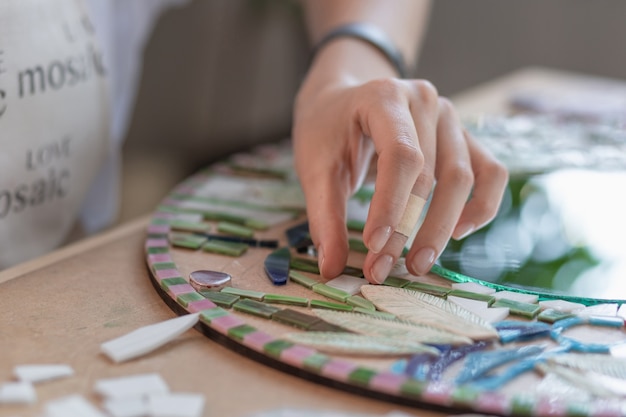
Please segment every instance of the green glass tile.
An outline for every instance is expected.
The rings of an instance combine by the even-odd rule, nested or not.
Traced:
[[[366,309],[359,307],[355,307],[353,311],[359,313],[366,314],[385,319],[392,320],[397,318],[397,316],[391,313],[386,312]]]
[[[159,263],[153,263],[152,266],[154,270],[172,269],[176,269],[177,267],[175,263],[173,262],[161,262]]]
[[[319,353],[315,353],[305,358],[303,362],[303,367],[308,370],[317,372],[319,373],[325,364],[330,361],[330,357],[326,355]]]
[[[494,303],[495,299],[494,295],[485,294],[481,294],[463,290],[453,289],[446,295],[450,296],[454,296],[469,299],[481,301],[486,302],[490,307]]]
[[[358,385],[364,386],[368,386],[370,379],[376,375],[376,371],[370,369],[364,368],[357,368],[349,374],[348,379],[349,381]]]
[[[263,348],[265,352],[272,356],[276,357],[280,357],[281,352],[286,349],[292,347],[294,343],[278,339],[280,340],[275,340],[265,344]]]
[[[540,306],[536,304],[525,303],[512,300],[502,299],[495,301],[492,305],[493,308],[500,307],[504,307],[509,308],[510,314],[517,315],[529,318],[533,318],[539,314],[540,310]]]
[[[383,283],[383,285],[400,288],[406,287],[409,283],[410,285],[411,281],[403,278],[391,276],[388,276]]]
[[[300,271],[313,273],[318,274],[320,273],[318,264],[316,260],[314,260],[298,257],[293,257],[292,255],[290,262],[290,268]]]
[[[371,379],[376,375],[376,371],[372,369],[364,368],[356,368],[354,371],[350,372],[350,375],[348,375],[348,381],[352,382],[352,383],[366,387],[370,382]]]
[[[468,387],[456,387],[452,393],[451,397],[454,403],[458,405],[469,406],[473,405],[478,399],[479,393],[476,389],[472,389]]]
[[[318,317],[306,314],[292,309],[287,308],[272,314],[272,320],[285,324],[298,328],[307,330],[316,323],[321,321]]]
[[[453,289],[449,288],[435,285],[431,284],[416,282],[412,282],[405,287],[405,288],[410,290],[417,291],[439,297],[444,297]]]
[[[316,300],[312,299],[310,302],[310,308],[319,308],[335,310],[346,311],[353,311],[353,306],[345,304],[338,303],[320,300]]]
[[[200,294],[204,297],[208,299],[213,302],[219,306],[227,308],[231,308],[240,298],[238,295],[230,294],[222,292],[208,291],[201,291]]]
[[[427,383],[411,379],[410,379],[403,383],[400,389],[401,393],[406,396],[410,397],[419,398],[425,390],[427,386]]]
[[[322,283],[318,283],[312,287],[313,292],[317,293],[331,299],[338,301],[345,302],[350,295],[344,291],[336,288],[334,288]]]
[[[363,241],[359,239],[351,238],[350,238],[348,244],[349,242],[349,246],[350,250],[361,253],[366,253],[369,251],[368,250]]]
[[[187,293],[177,296],[177,302],[184,307],[188,307],[188,304],[195,301],[200,301],[204,299],[204,297],[200,294],[196,292],[192,292],[194,293]]]
[[[280,310],[279,308],[257,301],[251,299],[243,298],[238,301],[233,305],[233,309],[239,311],[243,312],[267,319],[271,319],[272,315],[276,312]]]
[[[346,266],[342,272],[342,274],[363,278],[364,276],[362,269],[350,266]]]
[[[232,328],[228,330],[228,335],[232,337],[237,340],[242,341],[246,335],[254,332],[258,329],[252,326],[247,324],[242,324],[244,325],[237,326]]]
[[[151,248],[147,248],[146,251],[149,254],[159,254],[168,253],[169,251],[169,247],[149,247]]]
[[[310,289],[315,285],[319,283],[320,282],[316,280],[305,275],[298,271],[292,270],[290,270],[289,273],[290,280],[291,280],[305,287]]]
[[[225,234],[238,236],[243,237],[254,237],[254,230],[248,227],[228,222],[222,221],[218,222],[217,229],[220,232]]]
[[[568,312],[563,312],[553,309],[547,309],[540,312],[537,318],[541,321],[549,323],[554,323],[557,321],[568,318],[573,317],[575,314]]]
[[[348,332],[348,330],[344,328],[337,325],[326,322],[322,320],[317,321],[319,322],[314,323],[307,329],[308,331],[325,332]]]
[[[265,294],[264,302],[274,304],[281,304],[308,307],[309,301],[306,297],[301,297],[291,296],[279,294]]]
[[[172,278],[168,278],[161,280],[160,284],[163,289],[167,290],[170,286],[182,284],[186,284],[188,283],[184,278],[180,277],[174,277]]]
[[[200,243],[190,240],[175,240],[171,241],[172,245],[176,247],[196,250],[200,248],[206,241],[206,239],[203,239]]]
[[[370,301],[360,296],[356,295],[351,295],[353,296],[349,296],[346,300],[346,303],[355,307],[355,308],[359,308],[374,311],[376,310],[375,305]]]
[[[247,298],[252,299],[258,301],[262,301],[265,295],[265,293],[257,291],[251,290],[242,289],[233,287],[226,287],[221,290],[222,293],[231,294],[239,296],[243,298]]]
[[[374,193],[374,188],[372,187],[361,187],[355,192],[351,198],[359,200],[361,203],[365,204],[371,201],[373,197]]]
[[[210,225],[206,223],[202,223],[183,220],[177,220],[175,219],[170,221],[170,227],[175,230],[194,232],[208,232],[210,229]]]
[[[200,319],[204,322],[208,324],[210,324],[212,320],[216,319],[216,318],[225,316],[229,314],[229,312],[220,307],[214,307],[216,308],[206,309],[201,311],[200,314]]]
[[[248,245],[243,243],[229,242],[214,240],[210,240],[202,246],[202,250],[206,251],[235,257],[243,255],[248,249]]]
[[[358,220],[348,219],[346,224],[348,229],[354,231],[363,232],[365,226],[365,222],[360,220]]]
[[[532,398],[528,398],[522,395],[515,395],[512,401],[511,413],[512,415],[527,416],[531,416],[535,415],[534,410],[534,406],[535,402]]]
[[[150,224],[153,225],[169,225],[169,221],[168,219],[158,218],[153,218],[150,220]]]

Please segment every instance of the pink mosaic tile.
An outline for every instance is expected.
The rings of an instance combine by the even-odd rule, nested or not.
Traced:
[[[164,225],[152,224],[147,227],[147,233],[152,234],[165,234],[169,233],[170,229],[170,225]]]
[[[243,341],[245,345],[258,351],[263,352],[263,347],[268,343],[276,339],[275,337],[271,335],[261,331],[255,331],[244,336]]]
[[[147,239],[145,245],[146,248],[159,247],[168,247],[169,243],[167,239]]]
[[[332,359],[324,365],[321,371],[322,375],[342,381],[348,380],[348,376],[359,366],[357,364],[343,360]]]
[[[148,255],[148,259],[149,263],[156,263],[169,262],[173,262],[173,260],[170,253],[163,253],[161,254],[150,254]]]
[[[369,385],[372,389],[387,393],[396,394],[400,392],[402,384],[406,382],[408,378],[407,376],[403,375],[394,374],[389,372],[381,372],[370,379]]]
[[[292,365],[299,367],[303,365],[304,360],[317,352],[313,349],[299,345],[295,345],[282,351],[281,354],[280,359],[285,362]]]
[[[189,293],[196,292],[194,288],[189,284],[179,284],[177,285],[173,285],[168,288],[168,292],[175,300],[179,295]]]
[[[231,328],[245,324],[243,320],[231,314],[216,318],[211,321],[211,327],[224,334],[227,334],[228,330]]]
[[[207,299],[204,300],[194,301],[188,304],[187,310],[192,313],[200,312],[201,311],[206,309],[215,308],[216,304],[211,301]]]
[[[442,405],[451,405],[451,395],[454,389],[454,386],[446,383],[440,382],[434,382],[429,384],[428,384],[422,395],[422,400],[429,402]]]
[[[477,408],[484,412],[496,414],[501,415],[506,415],[510,414],[510,399],[504,394],[499,393],[495,392],[484,392],[478,397],[477,402]]]
[[[164,279],[177,277],[181,277],[181,272],[177,270],[179,269],[175,269],[171,268],[173,269],[167,269],[157,270],[155,274],[158,279],[160,280]]]

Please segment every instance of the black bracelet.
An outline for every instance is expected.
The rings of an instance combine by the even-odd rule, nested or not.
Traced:
[[[362,23],[350,23],[338,27],[328,32],[318,43],[312,52],[314,57],[320,49],[332,40],[343,37],[350,37],[358,39],[368,43],[383,53],[392,64],[401,78],[407,78],[407,72],[402,54],[400,52],[383,31],[373,25]]]

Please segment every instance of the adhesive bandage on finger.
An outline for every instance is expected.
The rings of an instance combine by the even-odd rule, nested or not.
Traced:
[[[426,203],[426,200],[418,196],[411,194],[408,200],[407,205],[399,222],[395,229],[396,232],[405,236],[409,237],[412,233],[419,220]]]

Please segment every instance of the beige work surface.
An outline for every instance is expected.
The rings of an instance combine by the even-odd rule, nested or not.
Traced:
[[[152,372],[161,374],[174,392],[203,393],[206,397],[205,416],[238,417],[283,407],[382,414],[397,410],[420,416],[437,416],[445,413],[413,409],[325,387],[276,370],[246,358],[221,346],[192,329],[174,342],[147,356],[122,364],[114,364],[99,352],[99,344],[142,326],[174,317],[174,313],[169,309],[152,287],[144,260],[143,247],[147,218],[142,218],[95,237],[80,242],[33,261],[0,272],[0,383],[11,380],[13,366],[20,364],[66,363],[73,367],[75,375],[69,378],[37,385],[38,403],[32,406],[0,406],[0,416],[38,416],[45,401],[76,393],[81,394],[99,405],[100,399],[92,392],[96,379]],[[555,85],[576,82],[579,77],[541,70],[525,70],[501,79],[458,96],[456,101],[463,113],[492,112],[502,108],[504,97],[514,88],[537,83]],[[245,257],[236,262],[246,262]]]

